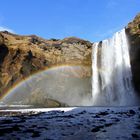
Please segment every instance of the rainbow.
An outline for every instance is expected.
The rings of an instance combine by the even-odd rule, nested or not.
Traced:
[[[76,67],[86,68],[90,69],[92,67],[89,65],[77,65],[67,64],[63,64],[61,65],[57,65],[49,67],[44,68],[33,73],[27,77],[23,78],[21,81],[17,82],[12,86],[11,87],[11,88],[6,91],[2,96],[1,94],[0,101],[2,101],[2,99],[6,97],[8,95],[16,88],[22,84],[27,80],[28,80],[33,76],[42,72],[45,72],[49,70],[52,70],[63,67],[74,67],[78,66]],[[91,75],[91,73],[86,76],[88,77],[92,76]]]

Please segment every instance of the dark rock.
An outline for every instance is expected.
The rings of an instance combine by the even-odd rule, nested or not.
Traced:
[[[87,112],[85,110],[79,113],[77,114],[85,114]]]
[[[105,119],[101,119],[98,121],[105,122],[107,121]]]
[[[102,132],[108,132],[106,130],[102,130]]]
[[[110,114],[106,111],[105,112],[101,112],[97,114],[103,116]]]
[[[51,39],[48,40],[52,41],[59,41],[59,39],[51,38]]]
[[[48,128],[46,127],[41,126],[37,127],[39,129],[43,129],[48,130]]]
[[[107,123],[106,122],[105,127],[109,127],[114,124],[112,123]]]
[[[66,118],[76,118],[74,116],[70,115],[67,115],[62,117]]]
[[[36,125],[31,125],[31,127],[36,128],[38,126]]]
[[[115,122],[119,122],[120,120],[117,118],[114,119]]]
[[[132,22],[130,22],[126,28],[126,32],[129,40],[130,48],[130,59],[132,72],[133,80],[135,88],[137,91],[138,92],[140,93],[140,73],[139,75],[140,67],[140,30],[139,26],[140,22],[140,14],[138,14]]]
[[[34,131],[32,135],[33,139],[35,137],[40,137],[40,132],[36,131]]]
[[[93,132],[97,132],[101,130],[101,129],[105,127],[102,125],[98,126],[96,126],[90,131]]]
[[[2,120],[1,122],[0,120],[0,124],[8,124],[13,123],[13,120]]]
[[[131,134],[133,138],[138,138],[140,137],[136,134],[135,133]]]
[[[4,38],[2,34],[0,34],[0,46],[4,44]]]
[[[2,64],[9,51],[7,46],[3,44],[4,45],[0,45],[0,66]]]
[[[20,131],[21,130],[18,125],[14,125],[13,127],[12,125],[13,131]]]
[[[100,116],[96,114],[94,117],[96,118],[100,118]]]
[[[100,128],[98,127],[96,127],[92,129],[91,132],[96,132],[100,131]]]
[[[26,133],[33,133],[34,131],[33,127],[32,129],[27,129],[22,132]]]
[[[140,129],[140,125],[137,125],[136,128],[139,129]]]
[[[13,132],[13,128],[12,127],[8,127],[6,128],[0,128],[0,136],[2,136],[6,134],[12,133]]]
[[[116,122],[120,121],[120,119],[115,117],[111,117],[112,120]]]
[[[134,115],[137,113],[133,110],[129,110],[129,114]]]
[[[114,111],[110,111],[110,113],[114,114],[115,112]]]

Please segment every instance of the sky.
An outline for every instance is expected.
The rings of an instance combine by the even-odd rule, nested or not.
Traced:
[[[61,39],[72,36],[78,37],[93,42],[99,41],[111,37],[112,34],[120,30],[126,26],[140,11],[140,0],[4,0],[0,2],[0,30],[8,30],[17,34],[26,35],[35,34],[44,38],[48,39],[52,38]]]

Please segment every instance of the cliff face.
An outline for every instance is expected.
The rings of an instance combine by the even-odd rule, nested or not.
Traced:
[[[130,57],[133,78],[134,85],[137,91],[140,93],[140,14],[138,14],[132,22],[130,22],[126,28],[126,32],[128,36],[130,45]]]
[[[23,78],[27,77],[33,73],[42,69],[58,65],[66,65],[64,64],[72,65],[76,65],[89,66],[89,73],[87,76],[91,76],[91,51],[92,43],[89,42],[78,38],[73,37],[62,39],[64,40],[58,40],[54,39],[48,40],[43,39],[34,35],[28,36],[21,36],[9,33],[10,32],[4,31],[6,32],[0,32],[0,94],[2,95],[9,88],[14,84],[22,80]]]
[[[21,36],[14,34],[8,33],[10,32],[4,31],[6,32],[0,32],[0,97],[9,88],[14,84],[20,81],[26,77],[27,77],[33,73],[45,68],[46,68],[59,65],[66,65],[64,64],[73,65],[77,65],[88,66],[89,68],[89,72],[86,76],[91,76],[91,61],[92,43],[89,42],[78,38],[72,37],[61,40],[54,39],[46,40],[42,38],[38,37],[34,35],[26,36]],[[128,36],[130,45],[130,56],[132,69],[133,79],[134,85],[137,91],[140,92],[140,73],[139,75],[140,69],[140,14],[138,14],[133,21],[128,24],[126,28],[126,32]]]

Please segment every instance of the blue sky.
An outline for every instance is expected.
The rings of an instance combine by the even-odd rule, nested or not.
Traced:
[[[115,32],[123,28],[130,21],[134,18],[136,14],[140,12],[140,0],[4,0],[0,2],[0,30],[7,29],[14,32],[18,34],[22,34],[26,35],[31,34],[35,34],[42,37],[47,39],[52,38],[58,38],[62,39],[62,38],[70,36],[74,36],[95,42],[109,37]]]

